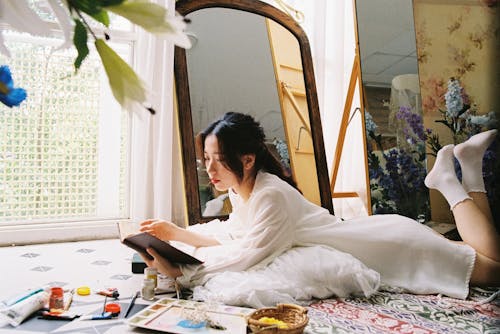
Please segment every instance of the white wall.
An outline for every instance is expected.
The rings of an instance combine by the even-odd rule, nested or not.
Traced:
[[[192,20],[188,30],[194,32],[198,41],[191,49],[186,51],[189,73],[191,104],[195,134],[203,129],[226,111],[235,111],[253,115],[259,121],[261,121],[269,141],[276,137],[284,139],[284,134],[277,88],[266,25],[263,17],[231,9],[217,8],[210,8],[197,11],[187,16]]]

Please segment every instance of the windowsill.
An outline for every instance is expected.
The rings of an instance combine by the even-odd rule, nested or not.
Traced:
[[[117,224],[118,220],[110,221],[74,222],[63,223],[23,225],[17,226],[10,226],[0,227],[0,246],[8,246],[34,244],[79,241],[118,238]]]

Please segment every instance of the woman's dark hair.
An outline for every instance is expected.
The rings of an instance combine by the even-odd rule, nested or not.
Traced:
[[[263,170],[276,175],[287,182],[294,187],[298,188],[292,177],[288,175],[277,157],[271,153],[265,143],[265,136],[263,128],[260,125],[252,116],[234,112],[227,112],[219,119],[210,124],[205,130],[201,132],[201,140],[204,151],[206,137],[214,134],[217,138],[220,152],[223,158],[223,163],[225,167],[235,173],[240,180],[243,178],[243,165],[240,158],[246,154],[255,154],[255,171]]]

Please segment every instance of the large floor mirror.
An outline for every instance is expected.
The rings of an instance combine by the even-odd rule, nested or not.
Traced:
[[[175,48],[175,74],[188,222],[194,224],[226,216],[232,211],[226,194],[216,192],[210,184],[202,159],[201,144],[197,139],[198,133],[214,120],[229,111],[251,114],[264,128],[269,147],[282,162],[284,167],[292,174],[305,197],[333,212],[314,77],[312,61],[307,37],[302,29],[291,17],[274,7],[263,2],[251,0],[220,0],[180,1],[176,3],[176,10],[190,22],[187,31],[194,45],[189,49]]]
[[[367,137],[367,143],[372,209],[372,213],[398,213],[425,222],[430,218],[429,193],[423,182],[426,174],[426,158],[421,97],[419,85],[416,40],[414,25],[412,0],[355,0],[361,70],[361,78],[363,86]]]

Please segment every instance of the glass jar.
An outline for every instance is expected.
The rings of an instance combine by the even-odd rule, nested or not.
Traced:
[[[62,288],[60,287],[53,287],[49,290],[51,291],[49,299],[49,309],[52,310],[63,310],[64,308],[64,292]]]
[[[145,277],[145,278],[154,280],[154,287],[156,288],[158,285],[158,272],[156,268],[146,267],[144,271]]]
[[[145,300],[153,300],[155,296],[155,291],[154,280],[150,278],[146,278],[143,280],[142,291],[142,298]]]

